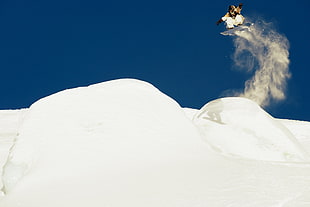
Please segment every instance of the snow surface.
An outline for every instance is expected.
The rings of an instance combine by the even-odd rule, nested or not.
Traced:
[[[246,206],[310,206],[310,122],[275,119],[253,102],[244,98],[227,98],[215,100],[208,103],[200,110],[180,107],[178,103],[146,82],[130,79],[121,79],[63,91],[39,100],[28,109],[7,111],[0,111],[0,165],[3,170],[2,179],[4,186],[0,183],[4,194],[0,199],[0,207],[30,206],[34,207],[77,206],[135,206],[162,206],[172,207],[189,206],[235,207]]]
[[[2,170],[3,168],[5,163],[8,158],[10,149],[11,149],[18,134],[18,128],[21,122],[21,118],[25,112],[27,110],[23,109],[25,110],[1,110],[0,113],[0,176],[3,172]],[[0,190],[3,186],[2,179],[0,179]]]

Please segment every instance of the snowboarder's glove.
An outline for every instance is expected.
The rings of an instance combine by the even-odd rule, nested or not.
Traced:
[[[243,3],[240,3],[238,7],[241,9],[243,5]]]
[[[218,25],[222,22],[224,21],[221,19],[217,21],[216,24],[217,25]]]

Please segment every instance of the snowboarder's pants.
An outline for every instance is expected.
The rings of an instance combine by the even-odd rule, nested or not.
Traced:
[[[222,17],[222,20],[225,21],[226,27],[227,29],[231,29],[234,28],[234,22],[235,22],[233,18],[231,17]]]
[[[229,17],[222,17],[222,20],[225,21],[226,25],[226,28],[229,29],[235,28],[233,27],[236,26],[243,24],[244,21],[244,17],[240,14],[238,14],[235,18]]]
[[[244,21],[244,17],[241,15],[239,14],[235,17],[234,22],[235,20],[234,25],[238,26],[236,25],[240,25],[243,24]]]

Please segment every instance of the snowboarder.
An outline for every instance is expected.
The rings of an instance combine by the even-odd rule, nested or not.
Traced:
[[[241,14],[241,12],[243,4],[241,2],[238,7],[234,6],[235,5],[230,5],[228,9],[228,12],[219,20],[215,23],[218,25],[222,22],[224,21],[226,24],[226,28],[229,29],[233,29],[234,27],[235,26],[242,25],[244,21],[244,17]]]

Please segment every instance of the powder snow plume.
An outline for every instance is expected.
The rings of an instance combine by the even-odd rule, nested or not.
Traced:
[[[290,76],[289,67],[289,43],[286,37],[278,33],[273,27],[271,23],[267,23],[263,21],[258,21],[250,26],[250,30],[238,33],[234,38],[235,51],[233,57],[235,65],[241,70],[246,70],[247,72],[254,71],[254,76],[245,82],[245,87],[243,92],[236,95],[248,98],[263,106],[268,106],[271,100],[279,101],[285,99],[285,92],[287,80]]]

